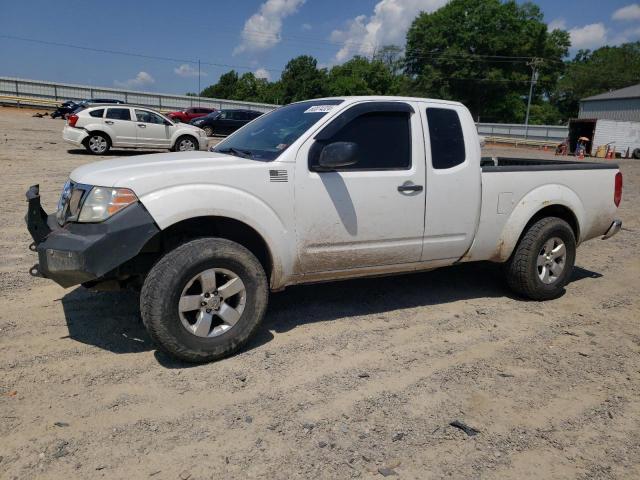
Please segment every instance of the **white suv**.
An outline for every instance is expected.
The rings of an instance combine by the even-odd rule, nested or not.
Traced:
[[[181,123],[175,123],[159,113],[148,108],[133,106],[108,104],[110,105],[95,105],[69,116],[67,123],[63,131],[63,139],[67,142],[77,146],[84,146],[90,154],[100,155],[106,153],[111,147],[124,148],[148,148],[152,149],[165,148],[177,151],[206,150],[208,142],[204,131],[198,127]]]

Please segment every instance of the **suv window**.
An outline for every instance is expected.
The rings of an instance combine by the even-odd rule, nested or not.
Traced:
[[[458,114],[455,110],[439,108],[427,108],[426,112],[430,138],[431,150],[432,164],[435,169],[444,169],[451,168],[464,162],[466,157],[463,132]]]
[[[130,112],[129,108],[108,108],[107,111],[106,118],[112,119],[125,120],[131,120]]]
[[[104,114],[104,109],[96,109],[98,110],[93,110],[89,112],[89,115],[93,117],[100,118],[102,118]]]
[[[358,144],[358,159],[354,165],[343,167],[337,170],[398,170],[409,169],[411,165],[411,138],[409,113],[405,112],[385,111],[367,113],[357,117],[344,126],[329,139],[321,143],[326,144],[336,142],[352,142]],[[320,155],[313,155],[311,159],[312,166],[316,165]]]
[[[158,124],[164,124],[165,120],[161,116],[149,111],[135,109],[136,118],[138,122]]]
[[[238,111],[237,111],[233,113],[233,119],[236,120],[241,120],[243,121],[248,119],[247,114],[246,112]]]

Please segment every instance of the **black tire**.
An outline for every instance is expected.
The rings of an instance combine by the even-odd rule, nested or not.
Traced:
[[[575,260],[576,250],[576,240],[573,230],[567,222],[557,217],[548,217],[539,220],[529,227],[524,233],[511,257],[505,267],[508,286],[516,293],[534,300],[547,300],[559,297],[564,291],[564,287],[568,282],[571,276]],[[564,243],[566,254],[562,271],[552,283],[544,283],[540,276],[543,266],[538,267],[538,257],[542,254],[545,243],[554,238],[558,238]]]
[[[213,127],[209,126],[207,126],[203,127],[203,129],[208,138],[214,136],[215,132]]]
[[[181,135],[176,141],[173,146],[172,151],[176,152],[181,151],[180,149],[180,145],[183,141],[187,140],[192,142],[194,147],[192,151],[196,151],[199,150],[199,144],[198,140],[194,136],[188,135]],[[191,150],[187,150],[185,151],[189,151]]]
[[[105,134],[98,132],[91,132],[88,137],[84,140],[83,144],[88,152],[93,155],[104,155],[110,150],[111,146],[111,142],[109,137]],[[102,147],[98,148],[94,148],[94,139],[96,143],[97,142],[101,142],[100,145],[104,145],[103,150]]]
[[[632,153],[633,158],[638,159],[640,159],[640,148],[637,148],[633,150],[633,155]]]
[[[201,238],[183,244],[162,257],[150,271],[143,285],[140,297],[141,316],[145,326],[154,342],[170,354],[184,361],[199,363],[217,360],[234,353],[243,346],[257,329],[266,311],[268,302],[268,282],[263,267],[255,256],[243,246],[229,240],[217,238]],[[236,324],[217,336],[209,337],[198,336],[187,329],[183,324],[178,307],[183,291],[190,281],[200,273],[211,268],[225,269],[235,273],[244,284],[246,294],[244,308]]]

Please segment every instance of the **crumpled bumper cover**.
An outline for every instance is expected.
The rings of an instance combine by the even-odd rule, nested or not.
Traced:
[[[141,203],[137,203],[129,206],[102,223],[68,223],[62,227],[58,225],[55,214],[47,215],[41,206],[38,185],[30,188],[27,194],[29,208],[26,218],[27,227],[34,241],[30,248],[38,253],[39,263],[30,270],[31,274],[51,279],[65,288],[99,278],[110,272],[137,255],[146,243],[160,231],[153,219]]]

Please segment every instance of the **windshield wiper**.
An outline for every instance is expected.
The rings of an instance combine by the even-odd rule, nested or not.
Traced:
[[[217,152],[225,154],[230,154],[243,158],[252,159],[253,155],[251,151],[245,150],[240,149],[232,147],[228,147],[230,148],[219,149],[221,150],[216,150]]]

